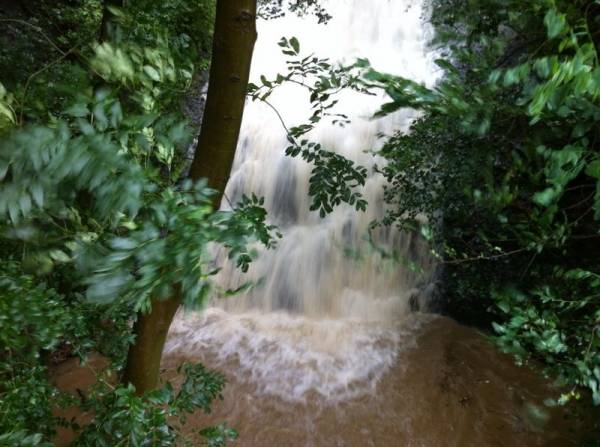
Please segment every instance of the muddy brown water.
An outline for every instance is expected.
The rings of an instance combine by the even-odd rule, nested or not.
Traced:
[[[505,446],[528,447],[542,446],[549,447],[578,446],[594,421],[587,408],[583,414],[580,407],[547,407],[543,401],[557,396],[561,391],[532,368],[516,366],[512,358],[501,353],[479,332],[443,317],[432,317],[414,329],[414,343],[399,353],[391,367],[363,393],[357,393],[356,397],[324,396],[320,393],[308,391],[303,399],[293,400],[268,392],[252,374],[239,374],[240,362],[229,357],[225,360],[216,355],[219,347],[208,347],[202,355],[183,355],[179,353],[166,354],[163,363],[163,379],[179,384],[182,378],[177,375],[176,368],[182,361],[201,361],[225,374],[229,382],[224,392],[224,400],[216,402],[210,415],[198,412],[189,417],[183,428],[184,435],[197,445],[202,445],[197,429],[224,422],[239,431],[239,438],[233,445],[270,447],[281,446],[353,446],[486,447]],[[61,389],[76,395],[94,384],[95,376],[107,366],[107,359],[93,354],[86,365],[81,365],[77,359],[70,359],[52,369],[51,380]],[[92,413],[82,413],[76,406],[57,413],[84,426],[94,417]],[[67,446],[77,436],[72,430],[61,428],[53,442],[59,446]],[[284,371],[273,371],[273,378],[278,376]],[[357,388],[367,384],[354,383]]]
[[[193,432],[200,427],[225,422],[240,433],[236,445],[248,447],[288,446],[337,446],[420,447],[471,446],[560,447],[577,445],[583,432],[583,421],[566,408],[548,408],[544,400],[558,396],[561,391],[530,368],[516,366],[512,358],[501,353],[476,330],[462,326],[448,318],[435,317],[416,329],[412,346],[400,352],[393,365],[369,391],[357,397],[339,400],[308,392],[305,399],[295,402],[266,392],[253,381],[252,375],[234,374],[241,364],[232,357],[223,362],[209,347],[203,355],[170,354],[163,360],[164,378],[180,381],[174,370],[182,361],[200,361],[225,373],[229,381],[222,401],[217,403],[209,416],[198,412],[185,424],[184,431],[195,440]]]

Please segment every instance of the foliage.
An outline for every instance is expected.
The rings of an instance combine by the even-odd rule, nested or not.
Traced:
[[[222,447],[226,446],[228,442],[237,439],[237,432],[234,430],[229,428],[224,424],[213,427],[209,427],[202,429],[199,433],[205,438],[205,442],[207,447]]]
[[[50,436],[61,421],[52,416],[52,408],[70,401],[48,382],[46,364],[51,361],[51,356],[58,351],[68,351],[83,356],[88,352],[95,351],[111,356],[118,362],[123,360],[123,355],[130,341],[128,319],[131,310],[118,304],[103,309],[80,299],[66,305],[64,297],[33,276],[20,274],[18,262],[3,262],[0,271],[0,348],[5,359],[0,370],[0,380],[3,384],[0,394],[2,412],[0,416],[0,430],[9,440],[18,435],[23,438],[22,445],[35,441],[40,442]]]
[[[184,169],[184,153],[191,140],[191,130],[179,111],[180,96],[190,84],[195,68],[203,65],[211,36],[214,1],[156,3],[143,1],[122,9],[111,8],[111,34],[106,41],[98,43],[104,2],[40,2],[40,10],[33,18],[17,14],[0,36],[4,40],[16,37],[16,46],[25,52],[0,51],[3,83],[0,89],[0,289],[0,348],[6,361],[0,371],[0,442],[12,445],[47,445],[57,426],[69,423],[52,416],[52,409],[63,404],[75,404],[95,411],[97,415],[78,441],[81,445],[115,445],[120,442],[141,445],[171,445],[181,432],[171,421],[199,408],[207,412],[224,385],[222,377],[197,365],[187,365],[180,371],[188,377],[177,394],[169,384],[158,392],[139,397],[131,387],[114,386],[102,375],[95,391],[80,402],[62,395],[48,380],[47,368],[63,356],[84,356],[93,350],[109,357],[117,374],[122,367],[129,344],[133,342],[131,325],[136,311],[150,308],[150,298],[160,298],[174,286],[183,291],[187,306],[202,305],[213,275],[218,271],[208,256],[211,244],[222,243],[244,271],[254,256],[249,246],[255,239],[270,247],[274,229],[265,223],[266,214],[258,197],[245,198],[234,211],[213,213],[205,181],[194,184],[178,179]],[[236,433],[222,425],[203,433],[211,445],[225,445]]]
[[[21,444],[28,442],[47,440],[53,433],[59,421],[52,416],[52,402],[56,402],[58,398],[58,392],[46,379],[46,370],[39,365],[32,368],[8,371],[3,366],[2,379],[4,389],[1,398],[2,407],[1,430],[6,443],[1,445],[20,445],[14,440],[18,439]],[[8,444],[9,439],[16,444]]]
[[[215,0],[196,0],[192,1],[178,0],[166,2],[157,2],[149,0],[143,0],[127,6],[123,27],[126,31],[126,39],[150,47],[155,46],[157,39],[169,39],[169,45],[179,62],[197,59],[202,54],[202,59],[196,62],[205,67],[208,62],[205,58],[210,52],[215,15]]]
[[[67,60],[62,56],[71,49],[87,54],[86,46],[96,38],[102,14],[102,0],[30,0],[21,2],[9,3],[0,13],[0,69],[2,80],[8,89],[13,90],[19,85],[25,84],[32,74],[44,69],[53,61],[60,57],[62,62],[52,68],[68,72]]]
[[[600,316],[598,303],[600,187],[598,140],[599,82],[597,1],[536,0],[528,2],[489,0],[475,0],[467,3],[453,0],[433,0],[431,17],[437,31],[436,43],[444,58],[435,62],[445,71],[445,78],[432,90],[407,79],[367,70],[364,81],[370,86],[385,89],[392,101],[382,107],[381,115],[409,106],[426,112],[408,135],[394,135],[380,153],[391,162],[381,170],[392,184],[386,192],[386,201],[395,206],[386,221],[415,228],[415,217],[423,213],[430,219],[424,234],[431,235],[446,271],[449,296],[483,315],[491,311],[500,346],[523,360],[532,357],[542,361],[565,384],[588,388],[596,404],[600,404]],[[563,396],[562,402],[578,394],[574,392]]]
[[[173,286],[177,285],[186,305],[191,307],[203,305],[210,290],[210,277],[220,271],[212,266],[211,243],[220,243],[229,250],[229,257],[236,259],[238,267],[246,271],[251,260],[248,248],[249,235],[256,234],[267,247],[273,246],[270,231],[274,228],[265,224],[266,214],[259,199],[245,199],[231,212],[212,212],[210,191],[206,187],[206,182],[202,181],[195,185],[187,181],[179,190],[165,189],[138,214],[139,224],[132,222],[128,231],[110,237],[106,244],[93,246],[80,260],[82,267],[89,270],[87,297],[96,301],[113,300],[116,295],[133,300],[136,309],[146,310],[151,307],[150,298],[167,298],[173,295]]]
[[[4,86],[0,83],[0,133],[4,130],[10,127],[16,123],[16,118],[14,110],[12,104],[12,98],[8,95],[6,90]]]
[[[95,412],[95,417],[76,442],[81,445],[172,445],[181,433],[174,423],[199,408],[207,412],[225,384],[222,377],[197,365],[183,365],[180,372],[188,377],[177,394],[169,383],[160,390],[138,397],[131,386],[112,386],[106,375],[100,375],[94,392],[78,403],[62,395],[48,382],[47,369],[57,354],[85,356],[88,352],[98,351],[112,358],[112,370],[120,371],[128,345],[133,342],[131,324],[136,312],[151,309],[152,300],[166,297],[176,289],[187,306],[202,306],[211,287],[210,279],[220,269],[212,263],[211,246],[222,244],[244,272],[255,255],[249,245],[255,240],[270,248],[274,244],[275,228],[267,224],[262,198],[244,197],[233,211],[213,212],[210,191],[203,180],[195,184],[179,179],[185,169],[184,151],[191,141],[191,130],[180,114],[181,96],[190,85],[195,70],[205,68],[212,36],[215,0],[161,2],[139,1],[118,9],[119,2],[38,1],[33,15],[25,4],[10,11],[15,15],[0,18],[5,24],[0,55],[3,77],[0,92],[0,230],[2,273],[2,350],[10,356],[2,371],[1,441],[17,445],[46,445],[58,424],[68,423],[52,416],[52,408],[69,403]],[[365,174],[340,157],[312,145],[302,155],[341,174],[353,173],[352,181],[363,184]],[[335,84],[313,89],[324,103],[327,90],[336,87],[340,73],[325,61],[317,60],[295,66],[295,75],[318,66]],[[199,431],[210,446],[223,446],[238,435],[224,424]],[[299,14],[313,12],[324,22],[330,16],[315,2],[292,2],[288,9]],[[314,193],[339,203],[334,183],[321,181]],[[340,198],[364,207],[364,202],[347,187]],[[328,107],[320,106],[317,116],[326,115]],[[297,137],[309,130],[297,128]],[[297,40],[290,43],[298,54]]]
[[[285,9],[283,0],[259,0],[259,16],[266,19],[272,19],[282,17],[286,12],[286,8],[291,12],[295,13],[300,16],[311,14],[317,17],[319,23],[326,23],[332,18],[325,8],[321,6],[319,0],[292,0],[285,2]]]
[[[149,393],[141,397],[136,395],[134,387],[121,385],[114,389],[105,381],[100,381],[83,405],[85,409],[94,411],[95,417],[91,424],[76,441],[75,445],[86,446],[107,446],[120,445],[145,446],[172,446],[176,440],[182,441],[189,445],[193,445],[178,436],[181,424],[185,423],[187,415],[199,408],[208,414],[214,399],[222,399],[221,392],[225,384],[224,378],[218,373],[206,370],[202,365],[182,364],[177,371],[186,375],[180,391],[176,392],[168,381],[161,389]],[[202,429],[208,445],[226,445],[226,441],[237,436],[236,432],[223,426]]]
[[[336,66],[327,59],[318,58],[312,54],[305,57],[301,56],[299,40],[294,37],[289,39],[284,37],[279,42],[283,54],[291,58],[287,62],[288,71],[286,75],[278,74],[272,81],[261,75],[261,85],[249,84],[249,94],[253,101],[263,101],[276,113],[286,131],[290,145],[286,150],[286,155],[296,157],[300,155],[302,159],[313,165],[310,179],[309,194],[312,198],[311,211],[319,210],[321,217],[332,212],[333,207],[345,202],[359,210],[365,211],[367,204],[357,188],[365,185],[368,170],[361,166],[356,166],[354,162],[304,137],[323,119],[330,119],[334,125],[343,126],[350,122],[345,114],[335,113],[331,111],[337,104],[336,94],[343,90],[353,90],[368,94],[359,78],[364,61],[348,66]],[[288,128],[283,118],[277,110],[267,99],[277,88],[287,83],[292,83],[306,88],[313,113],[308,122]]]
[[[43,441],[42,435],[38,433],[34,434],[28,434],[25,430],[18,431],[4,434],[0,435],[0,445],[3,445],[19,447],[50,447],[53,445],[51,443]]]

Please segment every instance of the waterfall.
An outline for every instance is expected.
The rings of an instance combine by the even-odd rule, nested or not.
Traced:
[[[309,210],[311,199],[308,195],[310,165],[301,160],[285,157],[286,132],[272,109],[259,102],[249,102],[246,106],[239,144],[223,207],[234,205],[244,193],[263,196],[272,223],[278,226],[283,236],[275,250],[262,250],[246,275],[225,262],[225,253],[218,254],[218,263],[226,265],[217,278],[222,287],[234,288],[250,280],[255,286],[243,295],[214,299],[212,307],[199,314],[178,315],[166,346],[166,352],[209,353],[221,363],[235,360],[237,378],[254,382],[262,391],[291,399],[303,399],[310,391],[331,399],[353,396],[370,389],[394,362],[399,351],[410,344],[410,327],[419,321],[410,317],[410,301],[420,293],[433,268],[433,262],[424,243],[414,235],[399,232],[394,228],[378,228],[367,238],[370,223],[384,216],[383,177],[372,168],[385,162],[371,153],[383,144],[380,136],[407,129],[415,116],[415,111],[405,110],[383,119],[371,119],[386,98],[343,91],[336,111],[350,116],[351,123],[344,128],[323,122],[308,135],[309,139],[368,168],[371,173],[362,192],[369,205],[366,212],[358,212],[348,205],[339,206],[325,218]],[[422,0],[329,0],[321,3],[334,18],[326,25],[319,25],[313,17],[288,16],[258,23],[259,36],[253,60],[251,79],[285,74],[285,59],[277,44],[281,37],[298,37],[303,55],[313,54],[349,64],[359,57],[367,57],[376,69],[414,79],[431,86],[436,80],[433,58],[427,47],[430,30],[424,23],[425,12]],[[308,95],[302,87],[290,85],[279,88],[269,99],[289,125],[304,123],[310,114]],[[401,263],[381,253],[400,253]]]

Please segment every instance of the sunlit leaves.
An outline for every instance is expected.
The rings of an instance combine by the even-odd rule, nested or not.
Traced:
[[[113,79],[122,82],[132,81],[135,74],[133,64],[130,57],[121,49],[114,47],[108,42],[97,45],[95,57],[91,65],[103,76],[108,79]]]
[[[87,191],[92,194],[93,201],[89,204],[94,207],[101,219],[109,219],[121,211],[134,216],[139,207],[140,197],[147,184],[141,169],[119,153],[118,147],[107,136],[93,133],[87,135],[73,136],[65,123],[59,123],[55,129],[38,126],[15,131],[0,142],[0,165],[5,174],[10,176],[11,182],[4,182],[0,188],[0,214],[9,217],[14,223],[29,217],[34,211],[48,209],[57,214],[77,200],[77,192]],[[65,187],[70,193],[63,195],[58,193]],[[108,177],[113,179],[107,182]]]
[[[11,104],[12,102],[12,98],[7,92],[4,86],[0,82],[0,132],[15,124],[16,124],[16,117],[13,109]]]
[[[95,54],[91,62],[93,69],[106,81],[117,84],[121,84],[134,90],[130,97],[146,113],[156,112],[161,108],[165,109],[170,106],[169,101],[173,93],[173,89],[188,85],[191,80],[191,66],[176,66],[175,57],[167,40],[161,36],[155,38],[155,47],[143,47],[133,42],[117,44],[105,42],[95,47]]]

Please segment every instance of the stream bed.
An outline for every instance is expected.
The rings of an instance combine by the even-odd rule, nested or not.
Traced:
[[[322,342],[318,322],[301,319],[278,343],[274,338],[283,336],[283,328],[295,325],[287,320],[278,335],[274,323],[261,322],[258,316],[234,316],[209,310],[205,317],[187,317],[189,326],[180,324],[173,333],[163,365],[165,378],[178,380],[174,369],[182,361],[203,361],[207,366],[221,370],[228,379],[223,401],[217,403],[210,415],[199,413],[189,420],[184,430],[193,436],[194,429],[225,422],[239,432],[238,446],[289,446],[371,446],[384,447],[409,446],[430,447],[471,446],[560,447],[578,445],[589,421],[577,415],[577,408],[547,407],[543,401],[559,396],[560,391],[538,373],[527,367],[518,367],[510,356],[502,354],[478,331],[460,325],[447,317],[415,315],[383,332],[372,331],[373,341],[366,334],[362,341],[349,340],[354,328],[365,334],[369,331],[352,321],[344,329],[335,328],[341,338]],[[346,356],[361,355],[362,348],[381,360],[376,371],[351,362]],[[312,341],[314,345],[302,345],[299,332]],[[186,350],[178,349],[175,340],[186,340]],[[246,355],[252,355],[257,363],[250,362]],[[258,364],[271,357],[269,365]],[[218,343],[214,331],[224,339]],[[335,353],[326,348],[338,345]]]

